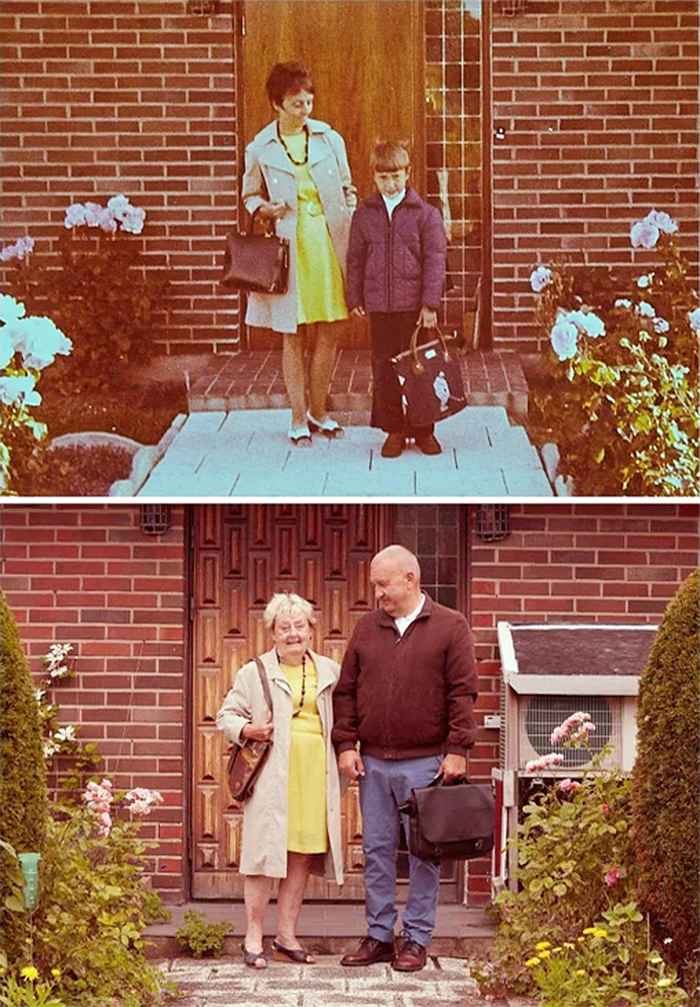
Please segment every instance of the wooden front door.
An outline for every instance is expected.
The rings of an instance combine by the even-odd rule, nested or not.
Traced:
[[[312,648],[340,661],[355,623],[375,606],[368,573],[372,555],[388,543],[389,507],[380,505],[197,505],[194,520],[193,675],[192,828],[193,898],[241,898],[243,877],[238,873],[243,808],[229,797],[225,777],[227,746],[215,723],[216,714],[239,669],[251,656],[268,650],[272,644],[261,620],[264,609],[274,591],[295,590],[312,602],[318,614]],[[345,883],[342,888],[318,878],[310,879],[307,898],[362,899],[362,840],[357,787],[352,785],[343,801],[342,819]]]
[[[425,97],[424,4],[419,0],[251,0],[244,4],[243,73],[243,137],[245,144],[273,118],[264,85],[274,63],[285,61],[300,61],[307,65],[314,81],[316,98],[313,117],[329,122],[344,138],[354,182],[360,199],[369,195],[374,187],[368,160],[372,147],[379,139],[397,139],[409,142],[412,154],[412,184],[425,195]],[[367,322],[351,320],[344,343],[367,342]]]

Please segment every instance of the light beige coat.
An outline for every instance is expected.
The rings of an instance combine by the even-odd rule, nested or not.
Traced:
[[[261,655],[268,677],[273,707],[273,744],[266,763],[244,808],[240,874],[284,878],[287,872],[288,796],[288,774],[293,702],[291,687],[279,664],[274,649]],[[332,694],[341,668],[335,661],[310,651],[317,673],[317,702],[326,749],[326,800],[329,850],[323,859],[320,854],[312,868],[312,873],[320,873],[341,885],[343,881],[341,843],[340,801],[341,794],[336,757],[331,741],[333,718]],[[241,668],[217,715],[216,724],[230,742],[241,743],[240,733],[246,723],[265,721],[268,711],[255,662],[251,661]]]
[[[290,267],[288,292],[284,294],[267,294],[254,292],[249,294],[246,321],[248,325],[269,328],[276,332],[293,333],[297,332],[296,239],[298,207],[295,171],[278,137],[276,120],[260,131],[246,149],[242,196],[246,208],[251,215],[264,201],[285,202],[289,208],[277,223],[276,234],[290,240]],[[342,272],[345,277],[351,219],[356,200],[343,138],[326,123],[310,119],[306,122],[309,130],[308,169],[318,191],[335,252]]]

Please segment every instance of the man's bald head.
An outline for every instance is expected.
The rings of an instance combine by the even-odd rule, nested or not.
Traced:
[[[408,615],[417,607],[421,599],[420,582],[420,567],[416,556],[403,546],[395,544],[387,547],[376,554],[371,563],[370,578],[375,591],[375,597],[382,608],[393,617]]]

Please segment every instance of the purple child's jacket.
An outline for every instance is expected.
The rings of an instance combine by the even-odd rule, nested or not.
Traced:
[[[408,188],[404,200],[394,209],[391,221],[379,191],[372,194],[353,215],[348,252],[346,296],[349,311],[362,305],[368,313],[383,312],[419,311],[422,306],[439,308],[444,285],[446,264],[446,238],[444,225],[439,211],[423,201],[415,190]]]

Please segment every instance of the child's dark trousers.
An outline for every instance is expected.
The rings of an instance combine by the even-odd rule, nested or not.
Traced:
[[[371,418],[371,426],[381,429],[388,433],[402,433],[407,437],[423,437],[433,433],[433,425],[416,429],[407,427],[402,409],[400,384],[391,364],[391,358],[408,349],[418,316],[418,311],[400,312],[369,313],[372,344],[372,360],[373,392]]]

